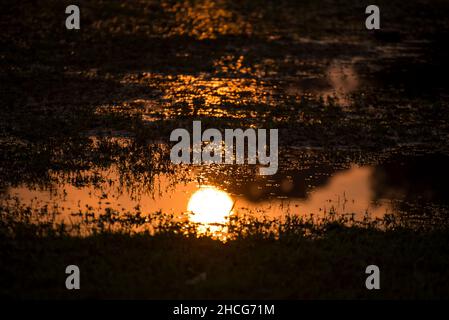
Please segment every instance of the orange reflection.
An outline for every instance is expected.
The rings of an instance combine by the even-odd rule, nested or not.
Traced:
[[[140,211],[146,215],[159,211],[168,214],[172,214],[175,220],[180,221],[187,219],[197,225],[197,233],[226,238],[228,217],[232,215],[250,214],[255,217],[281,218],[287,214],[306,216],[313,214],[317,219],[325,217],[332,212],[343,215],[353,213],[356,220],[362,220],[367,213],[373,218],[382,218],[385,213],[394,213],[394,209],[387,199],[373,203],[372,175],[374,168],[369,166],[354,166],[349,169],[335,173],[325,185],[313,188],[306,198],[284,197],[269,197],[259,202],[251,202],[242,195],[230,194],[211,185],[198,187],[196,175],[193,171],[189,179],[182,181],[179,176],[175,182],[169,174],[161,174],[156,177],[155,185],[152,190],[145,189],[135,192],[123,186],[119,173],[113,169],[96,172],[99,176],[105,176],[109,179],[95,186],[87,184],[75,186],[69,182],[57,183],[51,189],[30,188],[23,186],[8,189],[0,199],[0,205],[13,206],[16,201],[38,211],[45,207],[60,214],[59,219],[66,221],[77,221],[71,213],[84,212],[102,213],[109,208],[123,213]],[[279,188],[290,190],[295,187],[287,180],[279,184]]]
[[[190,220],[195,223],[212,224],[225,224],[227,218],[232,212],[233,206],[233,202],[231,198],[227,193],[212,186],[204,186],[193,194],[190,199],[187,207],[188,211],[192,213]]]
[[[199,1],[185,1],[173,3],[169,2],[163,2],[162,5],[165,11],[173,16],[175,22],[169,28],[167,36],[187,35],[197,39],[214,39],[221,35],[236,35],[249,34],[252,30],[250,23],[238,12],[230,8],[225,1],[220,1],[201,0]]]

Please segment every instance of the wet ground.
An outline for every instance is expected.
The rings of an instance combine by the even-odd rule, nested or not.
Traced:
[[[356,219],[380,219],[391,215],[414,227],[440,225],[448,221],[448,146],[449,130],[447,74],[449,70],[447,39],[449,24],[445,14],[449,6],[445,1],[432,1],[423,8],[421,2],[380,1],[382,30],[374,32],[365,29],[364,4],[323,0],[319,5],[312,1],[265,1],[263,6],[249,1],[141,1],[120,3],[112,1],[81,1],[81,31],[65,30],[64,1],[16,2],[2,4],[1,43],[0,179],[2,208],[15,207],[45,212],[67,222],[111,211],[127,214],[162,212],[198,223],[223,223],[228,216],[247,214],[262,218],[297,214],[317,219],[336,214]],[[279,128],[280,169],[275,176],[259,177],[251,166],[180,166],[170,163],[170,131],[179,127],[191,128],[192,120],[201,120],[204,128]]]

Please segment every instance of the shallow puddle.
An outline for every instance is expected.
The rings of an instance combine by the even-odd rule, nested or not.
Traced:
[[[47,188],[33,188],[22,186],[7,189],[2,196],[3,205],[13,205],[18,202],[35,210],[45,209],[60,213],[58,218],[67,222],[76,221],[76,213],[89,212],[103,213],[110,209],[124,213],[136,213],[151,214],[157,212],[173,215],[175,220],[186,220],[205,226],[226,223],[230,215],[250,215],[256,218],[281,218],[287,215],[299,215],[306,218],[321,219],[332,215],[347,216],[359,221],[367,217],[372,219],[383,218],[385,214],[401,215],[401,203],[412,203],[419,206],[433,205],[444,206],[449,198],[445,186],[449,174],[444,165],[447,161],[446,157],[441,155],[422,155],[412,157],[392,156],[375,165],[359,165],[351,163],[339,168],[321,163],[310,164],[306,163],[298,164],[295,169],[282,172],[273,176],[257,176],[233,174],[231,167],[217,167],[197,166],[183,167],[171,174],[159,174],[155,176],[150,187],[137,184],[124,183],[124,178],[114,166],[107,169],[75,173],[79,176],[95,176],[98,182],[94,184],[78,185],[69,179],[60,179],[61,183],[54,184]]]

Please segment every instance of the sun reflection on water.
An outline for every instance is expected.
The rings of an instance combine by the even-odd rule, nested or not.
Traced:
[[[230,196],[224,191],[218,189],[212,186],[203,186],[190,197],[187,207],[187,209],[191,214],[190,219],[192,222],[204,224],[225,224],[228,216],[232,213],[234,203]]]

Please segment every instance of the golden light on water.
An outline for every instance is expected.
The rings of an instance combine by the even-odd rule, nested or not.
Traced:
[[[226,223],[226,218],[231,214],[233,207],[233,201],[227,193],[212,186],[205,186],[207,187],[202,187],[192,195],[188,203],[187,210],[192,213],[190,219],[192,222],[206,224],[212,224],[217,223],[222,224]]]

